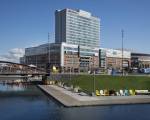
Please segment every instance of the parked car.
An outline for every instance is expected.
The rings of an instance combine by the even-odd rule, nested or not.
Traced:
[[[140,72],[146,74],[150,74],[150,68],[144,68],[140,69]]]

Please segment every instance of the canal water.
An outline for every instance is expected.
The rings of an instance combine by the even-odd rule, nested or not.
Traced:
[[[34,85],[8,85],[0,84],[0,120],[150,120],[150,104],[136,105],[122,105],[104,106],[86,107],[82,107],[66,108],[62,106],[56,102],[51,98],[46,96],[43,92]]]

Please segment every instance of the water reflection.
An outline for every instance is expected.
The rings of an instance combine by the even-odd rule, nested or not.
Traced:
[[[149,109],[150,111],[150,105],[146,105],[147,104],[143,105],[124,105],[118,106],[120,105],[114,106],[105,106],[89,107],[71,108],[65,109],[61,109],[60,114],[62,120],[135,120],[150,120]]]
[[[11,91],[24,91],[25,89],[26,87],[27,89],[27,85],[25,85],[20,83],[18,84],[13,85],[9,84],[11,85],[5,84],[0,84],[0,91],[8,91],[6,92]]]
[[[35,86],[33,85],[4,85],[0,84],[0,120],[135,120],[150,120],[150,116],[149,113],[150,109],[150,105],[148,104],[140,105],[136,105],[106,106],[84,107],[82,107],[66,108],[58,105],[54,100],[47,96]]]

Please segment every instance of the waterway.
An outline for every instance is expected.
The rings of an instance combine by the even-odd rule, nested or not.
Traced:
[[[55,102],[55,100],[47,96],[39,89],[34,85],[21,85],[23,84],[17,85],[8,85],[0,84],[0,120],[150,120],[150,104],[132,105],[122,105],[104,106],[86,107],[82,107],[66,108]]]

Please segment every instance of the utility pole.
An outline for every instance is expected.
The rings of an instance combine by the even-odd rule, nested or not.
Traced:
[[[72,53],[71,51],[70,58],[70,62],[69,60],[70,66],[70,82],[71,80],[71,75],[72,63]]]
[[[93,56],[93,92],[94,94],[92,95],[95,95],[95,75],[94,62],[94,54]]]
[[[74,74],[74,52],[72,50],[72,74]],[[74,48],[73,47],[73,49],[74,49]]]
[[[38,68],[37,65],[37,54],[35,60],[36,58],[36,68]],[[36,70],[38,69],[35,69],[35,72],[38,72]]]
[[[48,68],[49,72],[51,72],[50,63],[50,35],[48,31]]]
[[[78,72],[80,75],[80,41],[79,39],[78,51],[79,64],[79,67]]]
[[[124,30],[123,29],[121,30],[122,36],[122,77],[124,74],[123,62],[124,60]]]

